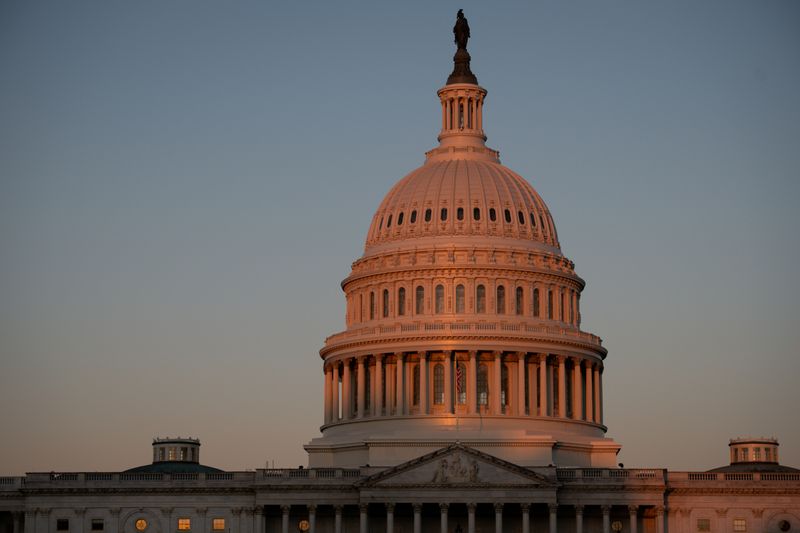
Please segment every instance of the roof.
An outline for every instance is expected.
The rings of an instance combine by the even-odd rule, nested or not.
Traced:
[[[786,466],[771,462],[741,462],[712,469],[707,472],[722,473],[759,473],[763,472],[768,473],[798,473],[800,470],[792,467]]]
[[[131,473],[214,473],[223,472],[223,470],[193,462],[183,461],[162,461],[133,468],[124,471]]]

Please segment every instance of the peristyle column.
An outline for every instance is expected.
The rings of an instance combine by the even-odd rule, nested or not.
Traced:
[[[286,505],[281,506],[282,516],[282,533],[289,533],[289,520],[290,506]]]
[[[448,533],[448,503],[440,503],[440,533]]]
[[[467,396],[468,414],[475,414],[477,406],[477,351],[470,351],[469,354],[468,373],[467,380]]]
[[[332,372],[330,364],[324,367],[324,424],[330,423],[331,418],[331,374]]]
[[[351,380],[352,372],[350,364],[350,359],[346,359],[343,361],[344,369],[344,373],[342,383],[342,418],[345,420],[349,420],[352,416],[352,401]]]
[[[563,356],[558,356],[558,377],[559,389],[558,393],[559,405],[559,417],[566,418],[567,414],[566,403],[566,364],[565,366],[566,358]]]
[[[420,363],[420,375],[419,408],[420,414],[427,414],[428,410],[428,356],[427,352],[423,351],[419,353]]]
[[[548,382],[547,377],[548,371],[547,354],[540,354],[538,359],[539,363],[539,402],[540,416],[544,417],[549,415],[548,408],[548,389],[547,384]]]
[[[383,362],[383,354],[375,354],[375,373],[374,386],[375,398],[373,404],[373,416],[382,416],[383,384],[383,370],[382,366]]]
[[[526,356],[524,352],[518,353],[517,372],[517,399],[515,412],[519,416],[524,416],[526,411],[525,410],[526,397],[525,392],[526,368],[526,364],[525,362]]]
[[[573,379],[572,380],[572,409],[571,418],[577,420],[581,418],[582,407],[582,397],[581,392],[582,388],[581,377],[581,362],[580,358],[572,358]]]
[[[494,504],[495,512],[495,533],[503,533],[503,503],[498,502]]]
[[[611,533],[610,526],[610,519],[611,505],[602,505],[601,508],[602,513],[603,533]]]
[[[396,384],[395,388],[396,400],[396,414],[399,415],[405,414],[404,403],[404,354],[400,353],[396,353]]]
[[[558,504],[549,504],[549,529],[550,533],[557,533],[557,516]]]
[[[413,504],[413,533],[421,533],[421,512],[422,504]]]
[[[493,375],[492,385],[489,396],[490,396],[491,414],[496,415],[501,414],[501,401],[500,403],[501,387],[502,359],[500,350],[493,353],[494,356]]]
[[[365,407],[365,393],[366,389],[365,360],[366,358],[362,356],[357,358],[357,418],[360,419],[364,417]]]
[[[585,378],[585,420],[590,422],[593,421],[593,397],[592,384],[593,380],[592,375],[592,363],[588,360],[584,360]]]
[[[468,515],[468,533],[476,533],[475,519],[476,503],[467,503]]]
[[[336,422],[340,419],[339,412],[339,363],[337,362],[332,365],[331,384],[331,396],[332,404],[331,421]]]
[[[575,505],[576,521],[576,533],[583,533],[583,505]]]
[[[525,503],[521,503],[520,505],[522,513],[522,533],[530,533],[530,504]]]
[[[395,503],[386,503],[387,514],[386,517],[386,533],[394,533],[394,509]],[[337,531],[336,533],[341,533]]]
[[[630,533],[637,533],[637,523],[638,505],[629,505],[628,507],[630,519]]]
[[[597,423],[602,423],[600,414],[601,410],[600,383],[600,364],[598,363],[594,368],[593,377],[594,375],[594,405],[595,407],[593,420]]]
[[[452,359],[453,353],[449,351],[445,352],[444,371],[444,405],[446,413],[452,413],[453,411],[452,363]]]

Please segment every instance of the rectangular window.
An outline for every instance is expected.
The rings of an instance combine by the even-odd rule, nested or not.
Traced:
[[[761,448],[754,448],[754,461],[760,461],[761,459]]]
[[[771,449],[769,448],[765,448],[765,461],[770,462],[772,461],[771,456]]]
[[[191,530],[191,518],[187,518],[183,517],[185,518],[178,518],[178,530],[181,531],[187,531]]]
[[[749,449],[747,448],[742,448],[741,451],[741,461],[746,462],[744,461],[749,461]]]
[[[59,531],[68,531],[69,529],[69,519],[60,518],[56,520],[56,530]]]
[[[700,532],[710,532],[711,530],[710,519],[704,518],[699,518],[701,519],[697,519],[697,531]]]
[[[223,518],[214,518],[212,521],[212,530],[217,531],[224,531],[225,529],[225,519]]]
[[[104,520],[102,519],[92,519],[91,522],[91,531],[103,531],[104,529]]]
[[[741,518],[738,518],[733,520],[733,531],[736,532],[746,532],[747,530],[747,525],[746,520]]]

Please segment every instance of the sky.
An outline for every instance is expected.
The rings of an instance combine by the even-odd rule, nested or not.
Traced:
[[[33,471],[115,471],[149,463],[154,436],[196,436],[202,440],[202,463],[233,470],[307,464],[302,445],[318,435],[323,414],[321,349],[325,337],[344,328],[345,302],[339,284],[361,253],[372,214],[391,185],[424,161],[424,152],[435,146],[441,116],[436,91],[447,80],[454,48],[451,31],[457,9],[463,8],[471,25],[472,70],[489,93],[483,114],[489,146],[500,150],[503,163],[531,181],[553,213],[564,253],[587,283],[582,296],[582,329],[601,336],[609,353],[603,372],[607,434],[623,446],[618,459],[626,466],[702,470],[728,464],[728,438],[747,435],[778,437],[782,463],[800,467],[800,370],[797,266],[800,256],[800,5],[794,0],[557,1],[487,2],[274,2],[235,0],[40,1],[8,0],[0,3],[0,428],[0,476]]]

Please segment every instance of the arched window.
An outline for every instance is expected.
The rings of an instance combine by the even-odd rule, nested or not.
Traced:
[[[397,223],[398,227],[399,226],[403,224],[404,217],[404,213],[402,212],[400,212],[398,216]]]
[[[423,314],[424,310],[424,288],[421,286],[417,286],[415,293],[415,313],[419,315],[419,314]]]
[[[392,215],[390,214],[387,220],[387,228],[391,227],[392,219]]]
[[[418,364],[414,366],[413,375],[413,390],[412,394],[413,400],[413,405],[419,405],[420,399],[420,365]]]
[[[460,284],[456,286],[456,300],[455,311],[457,314],[461,314],[465,312],[465,289],[464,285]]]
[[[383,318],[387,318],[389,315],[389,293],[388,289],[384,289],[382,297],[382,314]]]
[[[515,304],[515,310],[517,315],[522,315],[524,307],[524,293],[522,287],[516,287]]]
[[[507,209],[504,210],[504,214],[505,222],[507,223],[511,223],[511,214],[509,210]]]
[[[534,213],[530,213],[530,220],[531,226],[535,228],[536,226],[536,221]]]
[[[398,316],[405,316],[405,297],[406,293],[405,288],[401,287],[398,291],[398,308],[397,312]]]
[[[361,322],[363,321],[363,294],[359,294],[359,300],[358,317],[358,321]]]
[[[488,367],[484,364],[480,364],[478,368],[477,379],[477,383],[478,405],[488,405]]]
[[[444,404],[444,367],[440,362],[434,366],[434,390],[433,394],[434,398],[434,404]]]
[[[480,208],[476,207],[473,210],[473,219],[477,221],[481,220],[480,219]]]
[[[509,385],[509,372],[507,364],[501,364],[501,405],[504,409],[510,404]]]
[[[570,323],[574,323],[574,304],[573,291],[569,291],[568,293],[569,309],[569,321]]]
[[[444,312],[444,289],[443,285],[437,285],[435,288],[435,313],[440,314]]]
[[[494,208],[490,208],[489,211],[489,215],[490,221],[495,222],[496,220],[496,211]]]
[[[457,210],[457,220],[461,221],[464,217],[464,211],[463,207],[458,207]]]
[[[430,222],[432,214],[431,209],[426,209],[424,217],[425,222]]]
[[[441,208],[440,217],[441,221],[446,221],[447,219],[448,211],[447,213],[447,208]]]
[[[552,320],[553,318],[553,294],[552,290],[548,290],[547,312],[547,318]]]
[[[456,396],[458,404],[466,404],[466,378],[467,374],[466,369],[466,364],[459,362],[456,366]]]
[[[370,292],[370,308],[369,312],[370,320],[373,320],[375,317],[375,294],[374,292]]]
[[[518,211],[518,220],[520,225],[524,225],[525,223],[525,219],[524,215],[522,211]]]
[[[476,288],[476,313],[486,313],[486,293],[484,285],[478,285]]]
[[[564,290],[560,290],[560,303],[559,308],[560,321],[564,322],[565,318],[566,296],[565,292]]]
[[[503,285],[499,285],[496,290],[496,314],[504,314],[506,306],[505,303],[505,288]]]
[[[383,217],[381,217],[379,225],[379,230],[381,230],[382,229],[384,220]]]
[[[413,224],[416,222],[417,215],[417,211],[415,210],[413,210],[410,216],[410,223]]]
[[[534,288],[533,293],[533,317],[540,317],[540,293],[538,288]]]

